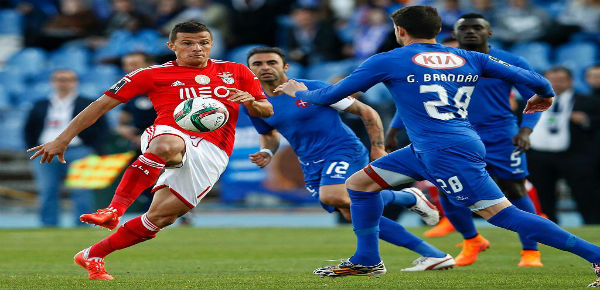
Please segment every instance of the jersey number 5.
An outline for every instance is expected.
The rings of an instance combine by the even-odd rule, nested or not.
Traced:
[[[444,106],[450,106],[447,91],[445,88],[439,85],[420,85],[420,93],[436,93],[440,99],[436,101],[428,101],[423,103],[429,116],[436,119],[443,120],[449,120],[455,118],[457,113],[461,118],[466,118],[468,113],[467,109],[475,86],[467,86],[459,87],[453,99],[454,105],[457,109],[456,113],[452,112],[448,112],[440,113],[438,108]]]

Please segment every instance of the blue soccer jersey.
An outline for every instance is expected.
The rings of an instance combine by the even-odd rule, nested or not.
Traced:
[[[407,46],[373,56],[366,61],[349,76],[336,84],[318,90],[297,92],[296,97],[306,101],[324,104],[332,103],[355,91],[363,91],[379,82],[383,82],[390,91],[395,101],[401,119],[413,144],[396,154],[389,154],[375,161],[365,169],[366,173],[383,188],[400,184],[414,180],[428,179],[438,186],[454,204],[468,206],[473,210],[478,210],[506,200],[501,191],[493,181],[485,169],[485,149],[479,137],[467,119],[467,109],[477,81],[482,77],[497,78],[526,85],[541,97],[553,97],[554,93],[549,82],[537,73],[513,66],[490,55],[448,47],[437,44],[415,43]]]
[[[527,165],[525,155],[514,152],[515,147],[512,143],[512,137],[517,134],[518,130],[517,120],[510,106],[510,96],[513,86],[517,89],[525,102],[535,93],[528,88],[520,84],[515,84],[499,79],[480,77],[473,92],[468,108],[468,119],[483,141],[487,151],[485,159],[488,165],[487,169],[492,176],[510,180],[520,179],[528,176]],[[507,63],[529,70],[533,70],[523,59],[500,49],[491,48],[489,54]],[[521,127],[527,127],[533,129],[539,119],[541,113],[524,114],[522,120]],[[405,127],[397,113],[392,120],[391,127],[400,129]]]
[[[285,137],[299,158],[305,181],[305,187],[318,200],[319,189],[321,185],[343,184],[348,177],[368,164],[368,151],[355,134],[340,118],[338,110],[342,110],[352,104],[352,100],[342,101],[334,105],[315,105],[289,96],[285,94],[268,97],[269,102],[273,105],[274,115],[268,118],[249,117],[259,134],[265,134],[275,129]],[[310,89],[317,89],[330,85],[320,81],[297,79],[302,82]],[[321,204],[329,212],[335,211],[335,207]]]
[[[496,78],[525,85],[536,91],[540,97],[553,97],[554,93],[548,81],[538,74],[508,64],[490,55],[448,47],[439,44],[415,43],[410,45],[372,56],[362,64],[349,76],[336,84],[317,90],[301,91],[296,93],[297,98],[313,103],[322,104],[333,103],[354,92],[364,91],[379,82],[383,82],[390,91],[396,103],[401,118],[407,129],[407,133],[416,152],[445,148],[463,142],[480,139],[467,120],[467,108],[478,80],[482,77]]]

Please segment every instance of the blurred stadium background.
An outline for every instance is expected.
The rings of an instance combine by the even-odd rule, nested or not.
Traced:
[[[120,66],[120,57],[131,52],[142,51],[155,56],[159,64],[174,57],[166,46],[167,34],[174,22],[191,18],[207,23],[214,32],[215,46],[211,54],[213,58],[245,63],[247,50],[258,45],[280,46],[290,54],[290,77],[332,81],[348,73],[368,56],[391,47],[391,22],[385,15],[405,5],[422,4],[434,5],[439,9],[445,25],[438,41],[444,41],[449,35],[452,23],[463,13],[478,12],[489,18],[497,35],[492,38],[494,46],[503,48],[523,57],[540,73],[554,65],[564,65],[574,72],[576,91],[583,93],[589,92],[583,77],[584,68],[599,61],[598,46],[600,42],[600,1],[552,0],[514,0],[510,1],[472,0],[419,1],[397,0],[158,0],[0,0],[0,154],[0,227],[39,227],[36,201],[37,191],[25,151],[23,132],[25,117],[34,101],[48,96],[52,90],[49,77],[53,70],[67,68],[76,71],[80,80],[80,93],[93,99],[99,96],[123,75]],[[326,215],[303,188],[302,177],[291,150],[282,149],[279,159],[266,170],[260,170],[246,159],[249,154],[258,151],[258,135],[243,116],[239,120],[235,149],[227,171],[222,177],[219,184],[191,215],[209,215],[209,218],[191,218],[192,224],[202,226],[334,226],[339,221],[335,215]],[[378,110],[386,125],[395,111],[390,96],[380,85],[363,94],[363,100]],[[561,186],[560,221],[563,225],[580,225],[581,221],[569,196],[567,186]],[[306,48],[294,41],[300,28],[314,26],[325,35],[319,44]],[[129,151],[129,144],[113,130],[104,150],[109,154]],[[95,191],[96,208],[104,207],[111,199],[116,184]],[[67,215],[71,207],[65,190],[62,201],[64,211],[61,226],[74,226]],[[404,226],[419,226],[418,217],[402,213]],[[142,211],[149,197],[144,196],[130,211]],[[111,127],[116,128],[119,109],[109,114]],[[360,133],[361,122],[357,119],[344,119]]]

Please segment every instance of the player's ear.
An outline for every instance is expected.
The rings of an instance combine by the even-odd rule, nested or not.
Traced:
[[[169,41],[166,43],[169,49],[173,51],[175,51],[175,45],[171,42]]]
[[[289,65],[287,62],[283,67],[284,72],[287,72],[289,69]]]

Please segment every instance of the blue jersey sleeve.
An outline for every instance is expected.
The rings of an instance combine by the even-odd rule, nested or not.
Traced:
[[[251,116],[245,106],[240,106],[240,109],[244,111],[249,118],[254,127],[259,134],[265,134],[275,129],[268,124],[262,119],[258,117]]]
[[[525,127],[533,129],[539,120],[541,116],[541,111],[533,114],[523,114],[521,123],[519,127]],[[520,84],[514,84],[515,87],[522,97],[525,104],[535,93],[525,86]],[[522,68],[526,69],[530,71],[535,71],[526,61],[519,57],[517,61],[516,65]]]
[[[482,75],[485,77],[497,78],[515,84],[520,84],[526,86],[539,96],[545,98],[550,98],[556,96],[549,81],[539,74],[533,71],[529,71],[525,69],[513,66],[494,57],[485,54],[477,53],[482,62]]]
[[[397,110],[392,119],[390,125],[391,128],[399,129],[400,130],[404,130],[405,128],[405,126],[402,120],[398,111],[399,110]]]
[[[329,105],[334,103],[350,95],[359,91],[365,91],[374,85],[378,83],[386,80],[387,75],[385,71],[386,64],[385,59],[380,53],[371,57],[364,62],[348,76],[336,84],[321,88],[316,90],[300,91],[296,93],[296,97],[305,101],[316,104]]]

